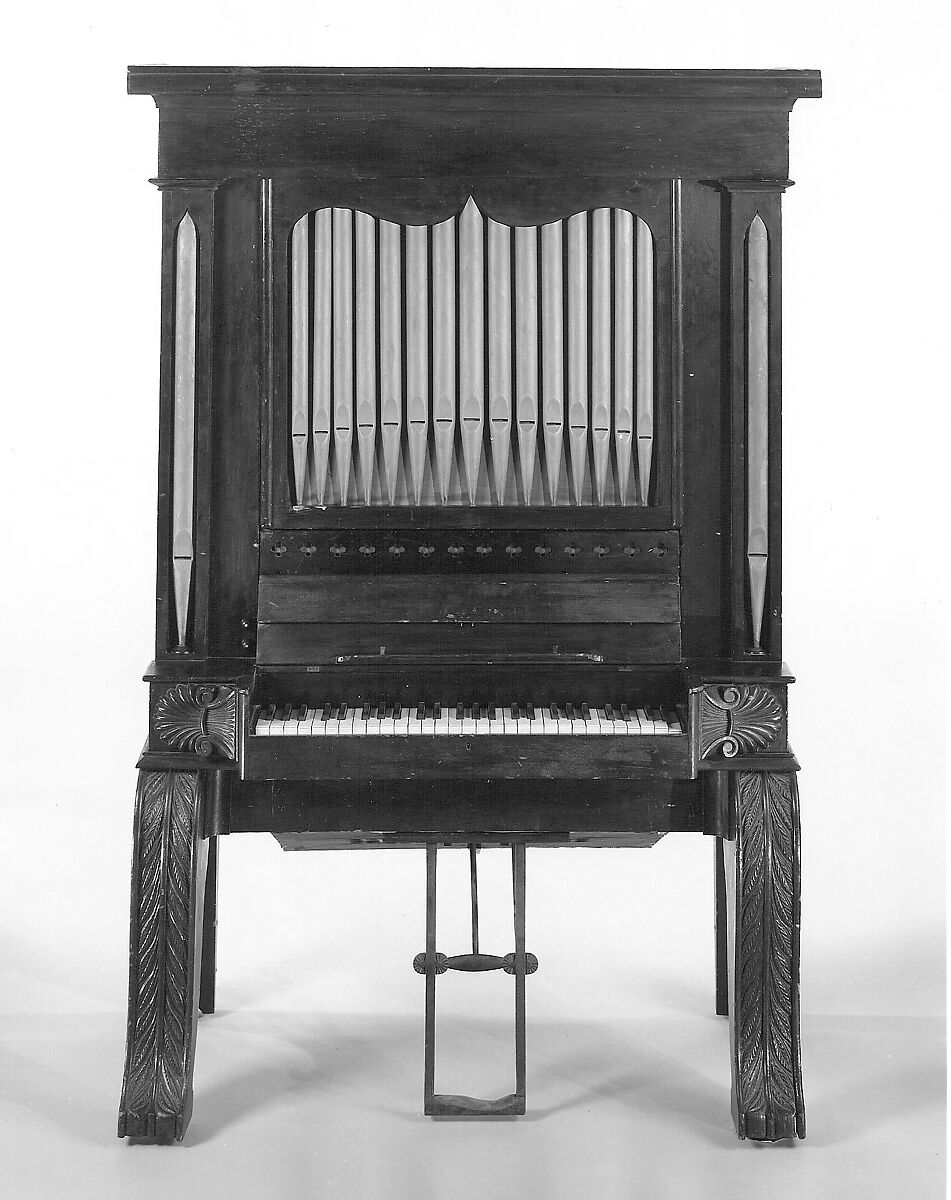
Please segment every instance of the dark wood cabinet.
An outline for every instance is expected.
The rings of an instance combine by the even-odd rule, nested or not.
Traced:
[[[796,99],[821,94],[816,71],[573,71],[130,67],[129,91],[153,96],[159,109],[163,245],[156,645],[135,818],[128,1043],[119,1135],[181,1139],[189,1120],[197,1013],[213,1009],[217,837],[264,829],[288,846],[316,849],[425,846],[429,881],[426,948],[414,965],[426,978],[425,1112],[432,1114],[511,1114],[525,1111],[526,979],[539,965],[524,943],[527,846],[649,846],[668,831],[703,832],[716,843],[717,1010],[730,1019],[734,1114],[739,1137],[772,1140],[805,1134],[798,1045],[799,835],[796,765],[788,740],[781,624],[781,195],[788,186],[788,117]],[[499,970],[514,977],[516,1089],[495,1101],[434,1093],[436,978],[450,970]],[[435,948],[436,850],[455,843],[472,847],[472,951],[448,956]],[[516,941],[501,954],[484,954],[478,941],[476,846],[512,847]]]

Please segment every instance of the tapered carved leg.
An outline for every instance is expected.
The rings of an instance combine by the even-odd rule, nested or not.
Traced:
[[[118,1136],[182,1139],[191,1114],[194,1049],[197,1019],[207,841],[201,835],[201,809],[205,779],[200,771],[140,771],[136,802],[132,881],[129,1010],[126,1059],[118,1126]]]
[[[207,861],[203,903],[202,944],[200,976],[199,1009],[202,1014],[212,1014],[215,1010],[217,898],[218,838],[212,835],[208,840]]]
[[[806,1135],[799,1052],[799,933],[800,905],[798,796],[795,775],[739,771],[733,776],[736,840],[722,842],[727,901],[728,973],[733,1084],[732,1107],[739,1137],[766,1141]]]

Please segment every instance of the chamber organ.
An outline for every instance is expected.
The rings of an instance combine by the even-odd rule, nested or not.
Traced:
[[[431,1114],[512,1114],[526,1110],[526,977],[540,966],[525,946],[526,846],[649,846],[666,832],[704,832],[716,843],[716,1008],[730,1019],[734,1119],[740,1136],[771,1140],[805,1134],[798,1045],[798,768],[788,744],[780,620],[780,197],[787,185],[787,120],[795,98],[820,94],[816,72],[714,72],[258,69],[130,67],[130,91],[153,95],[160,110],[159,185],[163,194],[163,304],[156,659],[149,670],[150,724],[136,804],[128,1041],[119,1135],[182,1138],[190,1116],[196,1016],[213,1008],[217,837],[267,829],[287,848],[425,847],[427,867],[426,947],[413,965],[425,978],[424,1111]],[[447,970],[501,970],[515,981],[515,1091],[492,1101],[434,1091],[436,978]],[[475,851],[480,844],[512,847],[515,945],[502,956],[479,950]],[[472,864],[472,951],[448,956],[436,949],[436,850],[468,845]]]

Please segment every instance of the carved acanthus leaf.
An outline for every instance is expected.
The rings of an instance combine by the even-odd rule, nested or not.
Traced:
[[[759,685],[722,685],[708,686],[701,692],[699,710],[699,743],[700,757],[706,759],[721,755],[726,758],[751,754],[769,748],[781,732],[783,720],[783,706],[774,691]]]
[[[236,694],[232,688],[210,685],[178,684],[164,692],[156,703],[153,721],[155,730],[170,747],[181,751],[209,756],[216,750],[229,758],[234,758],[236,750]]]
[[[738,834],[737,839],[738,868],[737,959],[736,1007],[737,1049],[737,1097],[741,1136],[770,1139],[805,1133],[795,1013],[797,1009],[798,977],[797,947],[798,907],[798,815],[793,776],[743,771],[737,775]]]
[[[189,1054],[192,995],[189,961],[189,929],[193,900],[193,866],[200,801],[200,788],[198,772],[141,772],[137,800],[137,821],[129,1025],[126,1068],[120,1112],[119,1136],[168,1136],[173,1129],[177,1137],[183,1132],[189,1085],[187,1059]]]

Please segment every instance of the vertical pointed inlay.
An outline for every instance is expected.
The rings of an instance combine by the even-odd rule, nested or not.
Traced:
[[[198,265],[196,229],[191,216],[186,212],[179,224],[176,235],[175,262],[174,414],[173,419],[172,492],[172,573],[179,650],[186,648],[189,606],[194,556],[193,525],[194,490],[194,443],[196,356],[197,280]]]
[[[747,551],[750,593],[752,649],[761,653],[761,638],[765,604],[768,557],[768,403],[769,381],[768,345],[769,335],[769,301],[768,232],[758,213],[752,220],[747,235],[746,311],[747,333]]]

